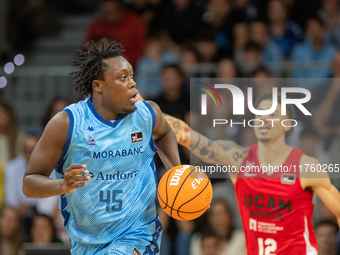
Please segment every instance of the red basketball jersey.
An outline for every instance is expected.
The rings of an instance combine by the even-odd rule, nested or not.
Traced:
[[[258,144],[249,147],[248,153],[241,166],[235,186],[235,190],[237,198],[239,211],[241,215],[246,241],[247,255],[317,255],[317,244],[314,232],[312,228],[312,217],[314,206],[312,203],[313,192],[309,192],[302,189],[299,177],[299,165],[301,157],[304,153],[294,147],[283,165],[286,170],[290,168],[289,172],[276,172],[269,176],[265,173],[245,172],[246,167],[254,166],[261,169],[258,157]]]

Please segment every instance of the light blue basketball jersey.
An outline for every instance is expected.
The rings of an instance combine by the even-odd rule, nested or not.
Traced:
[[[64,224],[69,235],[73,246],[71,250],[72,254],[129,254],[134,255],[139,254],[158,254],[162,228],[156,212],[156,197],[157,181],[153,157],[157,149],[152,138],[152,134],[155,123],[155,113],[149,104],[140,101],[136,102],[136,110],[130,114],[121,114],[113,123],[105,119],[98,114],[92,104],[91,97],[83,101],[69,106],[64,109],[69,115],[70,121],[66,142],[61,159],[56,168],[57,178],[62,178],[66,168],[75,163],[82,163],[86,165],[90,173],[91,179],[84,187],[78,188],[71,194],[65,194],[60,197],[60,209],[65,220]]]

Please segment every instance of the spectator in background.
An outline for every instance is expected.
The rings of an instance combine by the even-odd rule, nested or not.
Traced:
[[[19,210],[20,210],[22,218],[24,219],[24,231],[27,235],[30,224],[35,212],[35,207],[38,200],[34,199],[26,198],[22,190],[23,177],[27,166],[27,163],[31,154],[39,139],[37,136],[31,135],[27,135],[24,140],[23,155],[18,156],[9,162],[6,167],[5,172],[5,203],[10,206]]]
[[[243,61],[242,54],[241,55],[240,52],[242,53],[244,50],[245,45],[249,42],[249,25],[245,23],[237,23],[233,28],[234,46],[233,57],[237,63],[239,63]]]
[[[129,6],[138,16],[142,18],[143,21],[147,24],[149,28],[151,27],[155,27],[155,23],[160,21],[158,21],[159,18],[157,14],[159,14],[160,10],[161,0],[134,0],[136,1],[132,1],[128,2]]]
[[[261,47],[262,52],[261,53],[262,58],[262,62],[265,67],[270,70],[278,76],[279,76],[280,72],[279,68],[274,66],[272,62],[279,62],[284,60],[284,58],[283,51],[279,48],[277,44],[271,40],[270,40],[268,28],[265,22],[261,21],[255,21],[250,24],[250,41],[251,41],[257,44]]]
[[[37,246],[45,246],[49,244],[57,242],[62,242],[57,238],[55,226],[52,218],[46,215],[42,214],[37,214],[33,219],[30,231],[30,237],[28,241],[33,243]]]
[[[20,211],[10,206],[6,206],[2,208],[0,215],[0,254],[5,255],[17,255],[22,254],[21,248],[22,238],[22,234],[21,227],[22,229]]]
[[[215,33],[215,39],[218,47],[224,51],[224,57],[231,57],[233,48],[233,35],[232,33],[234,25],[238,23],[243,21],[243,17],[240,16],[236,13],[232,12],[232,8],[230,0],[208,0],[207,3],[205,12],[202,17],[204,24],[204,28],[211,31]]]
[[[199,29],[200,22],[200,18],[202,14],[202,11],[200,7],[196,5],[196,1],[188,0],[173,0],[166,2],[161,12],[160,17],[159,28],[167,32],[171,40],[178,44],[182,44],[187,40],[192,38]]]
[[[50,102],[47,107],[43,117],[41,121],[41,126],[38,131],[39,136],[41,136],[42,133],[49,120],[56,114],[60,111],[62,110],[70,104],[68,100],[65,98],[57,96],[58,97],[54,97]]]
[[[338,49],[340,49],[340,4],[338,0],[323,0],[322,3],[322,8],[318,13],[318,17],[324,22],[326,31],[327,31],[327,40]]]
[[[199,70],[197,70],[197,66],[201,61],[201,57],[199,53],[196,48],[195,49],[192,45],[188,44],[183,46],[180,51],[180,58],[179,65],[181,69],[185,72],[186,80],[190,80],[190,78],[199,78],[200,76]]]
[[[285,60],[289,58],[293,49],[293,47],[303,39],[303,32],[300,27],[300,26],[293,22],[288,20],[288,8],[283,0],[270,0],[268,4],[267,14],[269,21],[269,33],[272,40],[279,46],[283,53]]]
[[[326,78],[330,77],[331,73],[330,66],[336,52],[335,48],[325,41],[323,37],[324,33],[324,27],[322,21],[316,18],[312,18],[307,21],[306,32],[306,38],[304,42],[296,46],[292,55],[293,65],[293,70],[292,74],[294,78]],[[308,89],[312,91],[317,89],[321,85],[319,79],[315,79],[304,86]]]
[[[201,239],[201,254],[204,255],[218,255],[219,241],[220,243],[220,241],[217,235],[211,232],[205,232],[207,233],[203,233]]]
[[[18,127],[16,117],[13,109],[9,104],[0,103],[0,204],[1,206],[4,198],[4,170],[8,162],[20,154],[21,147],[23,138],[23,134],[19,132],[19,128]]]
[[[219,55],[219,48],[215,40],[215,35],[214,31],[210,30],[202,29],[195,39],[194,44],[194,46],[201,56],[201,61],[204,63],[210,63],[218,61]]]
[[[261,47],[257,44],[252,42],[248,42],[245,46],[244,51],[244,57],[243,62],[239,63],[239,68],[244,78],[245,77],[251,77],[255,70],[257,70],[260,66],[261,68],[262,62]]]
[[[324,221],[319,222],[314,226],[316,239],[317,239],[318,247],[318,255],[336,255],[338,254],[336,248],[336,240],[339,229],[338,225],[335,222],[331,221],[324,220]]]
[[[175,58],[165,51],[164,46],[162,42],[162,34],[158,31],[149,31],[149,32],[146,38],[146,48],[145,53],[138,62],[136,67],[136,71],[135,80],[138,86],[138,91],[144,98],[148,99],[152,99],[157,97],[161,95],[162,91],[161,82],[161,72],[162,66],[168,64],[172,64],[175,62]]]
[[[158,32],[153,34],[149,34],[146,38],[146,45],[145,54],[141,57],[137,63],[136,67],[135,76],[135,80],[138,85],[138,91],[144,98],[149,99],[154,98],[160,96],[162,91],[161,85],[161,70],[163,63],[162,53],[163,51],[163,47],[160,34]]]
[[[246,255],[245,245],[245,241],[243,231],[234,229],[233,215],[232,214],[228,204],[223,200],[216,200],[212,202],[210,209],[209,208],[207,212],[207,222],[203,225],[207,228],[219,238],[220,240],[218,247],[218,255]],[[202,235],[199,231],[192,236],[190,247],[190,255],[202,255],[201,244],[201,239]]]
[[[320,10],[319,11],[318,15],[320,19],[324,22],[326,30],[330,30],[340,25],[340,8],[339,1],[337,0],[322,0],[322,9]]]
[[[4,168],[10,160],[16,157],[20,152],[20,148],[23,134],[20,134],[19,128],[17,124],[17,120],[13,108],[7,104],[1,103],[0,106],[0,168]]]
[[[218,63],[218,68],[216,74],[216,78],[227,78],[232,79],[237,78],[237,74],[238,72],[234,61],[230,59],[221,59]]]
[[[250,36],[249,39],[260,46],[262,50],[262,55],[263,61],[264,63],[268,63],[269,66],[271,64],[267,62],[275,62],[282,61],[283,59],[283,54],[280,48],[271,40],[270,41],[269,35],[268,28],[265,22],[261,21],[255,21],[250,24],[249,31]]]
[[[121,0],[105,0],[101,2],[100,6],[102,14],[100,18],[92,22],[88,28],[84,42],[85,43],[89,41],[96,36],[109,35],[112,40],[120,42],[126,51],[125,58],[134,66],[142,55],[144,51],[144,41],[146,30],[146,26],[143,20],[125,8]]]
[[[165,113],[180,119],[184,120],[188,119],[188,115],[190,108],[190,98],[189,94],[185,93],[183,89],[184,87],[184,74],[178,65],[165,65],[162,70],[162,89],[163,91],[161,96],[154,99],[154,102],[156,102],[162,110]]]

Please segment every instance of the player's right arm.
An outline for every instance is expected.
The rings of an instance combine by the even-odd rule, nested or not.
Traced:
[[[177,142],[187,148],[204,162],[212,164],[217,164],[225,166],[231,165],[239,168],[248,152],[249,151],[245,148],[236,144],[235,142],[227,140],[220,140],[214,141],[208,138],[192,129],[183,121],[172,116],[163,113],[163,114],[176,135]]]
[[[52,196],[61,195],[67,193],[72,193],[75,189],[86,185],[86,182],[91,178],[88,176],[81,176],[89,173],[88,170],[83,170],[86,166],[82,164],[73,164],[66,169],[64,175],[64,179],[53,179],[49,177],[59,160],[61,158],[67,135],[69,124],[69,116],[64,110],[56,115],[50,120],[45,129],[42,136],[32,153],[23,179],[23,192],[27,198],[44,198]]]
[[[322,201],[336,217],[340,227],[340,193],[338,189],[331,183],[329,176],[326,170],[320,172],[312,170],[310,166],[316,167],[318,166],[322,166],[320,162],[316,159],[307,155],[303,155],[300,161],[300,165],[302,166],[301,170],[300,178],[301,176],[300,182],[303,189],[311,188]]]

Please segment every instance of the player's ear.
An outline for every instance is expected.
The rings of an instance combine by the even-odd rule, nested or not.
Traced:
[[[102,81],[98,80],[93,80],[92,85],[93,91],[95,91],[99,93],[102,93],[103,91],[103,86]]]
[[[291,126],[293,125],[292,121],[287,121],[289,120],[285,121],[284,122],[285,127],[284,125],[283,128],[284,132],[288,132],[292,127]]]

